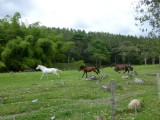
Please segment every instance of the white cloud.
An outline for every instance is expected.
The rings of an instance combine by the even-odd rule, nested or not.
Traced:
[[[116,34],[133,35],[140,35],[141,33],[137,27],[135,27],[135,23],[134,18],[132,13],[133,11],[131,4],[131,3],[136,0],[36,0],[32,1],[23,1],[19,5],[17,1],[14,5],[12,0],[12,11],[16,10],[20,10],[17,12],[20,12],[23,18],[22,19],[26,20],[26,18],[29,23],[31,23],[39,21],[44,25],[50,27],[54,27],[79,29],[83,29],[86,31],[92,31],[107,32]],[[3,0],[3,3],[7,3],[7,2]],[[9,13],[11,11],[8,11],[8,15]],[[20,5],[22,6],[24,7],[20,7]]]

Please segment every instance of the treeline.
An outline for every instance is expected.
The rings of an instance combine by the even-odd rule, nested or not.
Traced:
[[[42,64],[53,68],[55,63],[72,63],[78,61],[84,61],[85,63],[89,63],[93,64],[97,66],[104,65],[110,65],[114,63],[119,63],[142,64],[154,64],[160,62],[160,38],[148,38],[131,36],[117,35],[112,34],[103,32],[89,32],[87,33],[83,30],[78,30],[63,28],[63,29],[51,27],[41,26],[39,22],[36,22],[32,24],[27,25],[20,20],[21,16],[17,11],[12,17],[8,15],[1,19],[0,20],[0,72],[13,70],[14,71],[24,70],[28,68],[35,68],[38,64]]]

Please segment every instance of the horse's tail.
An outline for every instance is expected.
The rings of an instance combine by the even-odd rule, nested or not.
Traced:
[[[100,71],[96,66],[96,70],[98,71],[99,74],[100,72]]]

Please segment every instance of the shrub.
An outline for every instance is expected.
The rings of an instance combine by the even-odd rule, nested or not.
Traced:
[[[0,61],[0,72],[4,72],[4,71],[6,68],[6,66],[4,62]]]

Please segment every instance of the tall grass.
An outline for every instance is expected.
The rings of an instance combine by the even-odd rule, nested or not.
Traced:
[[[158,100],[157,87],[156,73],[160,72],[160,67],[157,65],[149,65],[147,66],[134,66],[135,70],[137,71],[138,75],[124,79],[122,79],[123,73],[116,73],[112,68],[108,67],[100,70],[101,74],[105,73],[109,76],[105,80],[101,80],[101,78],[99,75],[97,81],[86,80],[82,78],[82,72],[74,70],[67,71],[63,71],[61,78],[57,78],[57,76],[53,74],[49,74],[48,79],[45,75],[42,80],[40,80],[41,72],[28,72],[6,73],[0,73],[0,98],[4,101],[0,106],[0,119],[5,120],[14,120],[12,119],[21,120],[49,120],[53,117],[58,120],[93,120],[100,116],[101,116],[107,120],[111,119],[111,93],[100,89],[102,85],[105,85],[110,82],[111,79],[114,79],[116,83],[121,87],[121,89],[117,88],[115,91],[116,109],[116,119],[119,120],[159,120],[160,116],[160,104]],[[128,110],[127,106],[130,101],[136,98],[142,100],[143,107],[137,113]],[[134,84],[134,78],[136,77],[144,80],[144,84]],[[60,83],[62,82],[66,83],[63,85]],[[95,73],[89,73],[90,75]]]

